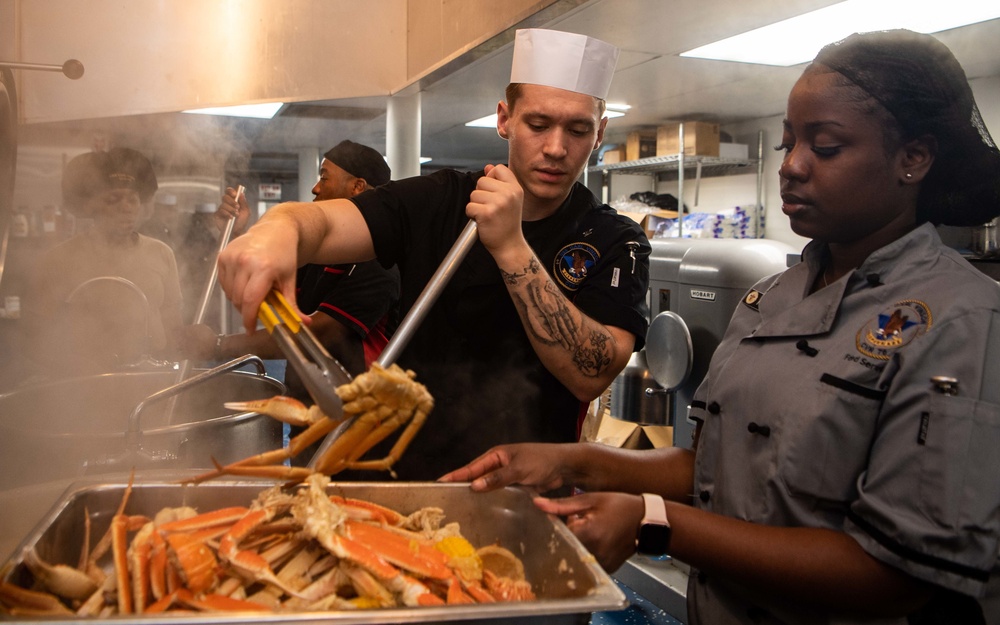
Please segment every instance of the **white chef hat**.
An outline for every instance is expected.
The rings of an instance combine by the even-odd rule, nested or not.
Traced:
[[[603,41],[579,34],[545,29],[520,29],[516,31],[510,82],[534,84],[553,87],[606,99],[619,54],[618,48]]]

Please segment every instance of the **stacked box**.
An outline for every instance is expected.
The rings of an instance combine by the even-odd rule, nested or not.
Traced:
[[[684,122],[684,155],[689,156],[699,155],[719,157],[720,146],[719,124],[704,122]],[[656,139],[656,156],[662,156],[675,155],[679,153],[679,132],[680,122],[662,125],[657,128]]]
[[[606,150],[602,155],[601,160],[601,164],[612,164],[621,162],[627,160],[624,147],[618,147],[618,148]]]
[[[632,132],[627,135],[626,148],[626,160],[630,161],[645,158],[652,157],[657,155],[657,136],[656,131],[643,131],[641,130]]]

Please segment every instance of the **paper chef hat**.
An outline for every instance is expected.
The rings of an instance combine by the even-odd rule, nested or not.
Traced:
[[[543,29],[521,29],[516,31],[510,83],[526,83],[554,87],[599,98],[606,99],[619,54],[618,48],[603,41],[579,34]]]

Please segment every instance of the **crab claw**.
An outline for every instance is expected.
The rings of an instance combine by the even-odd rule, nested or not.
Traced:
[[[281,422],[300,427],[306,427],[318,421],[323,415],[316,406],[307,407],[301,402],[293,398],[285,396],[275,396],[267,399],[238,402],[227,402],[223,405],[228,409],[259,413],[270,416]]]

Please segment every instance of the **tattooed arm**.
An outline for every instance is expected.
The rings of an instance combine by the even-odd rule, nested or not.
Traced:
[[[617,327],[603,325],[585,315],[562,294],[529,247],[525,244],[524,260],[520,269],[511,270],[516,263],[505,263],[500,269],[528,336],[536,353],[548,369],[581,401],[590,401],[606,389],[626,364],[632,352],[635,338],[632,333]]]
[[[521,229],[523,192],[512,172],[506,166],[486,167],[486,176],[479,179],[466,210],[467,215],[477,222],[480,240],[496,261],[535,352],[548,370],[581,401],[590,401],[604,391],[627,363],[636,340],[632,333],[617,327],[605,326],[586,316],[562,295],[525,240]],[[539,209],[536,195],[532,216],[540,217],[547,211]],[[553,198],[548,210],[556,210],[563,199]]]

